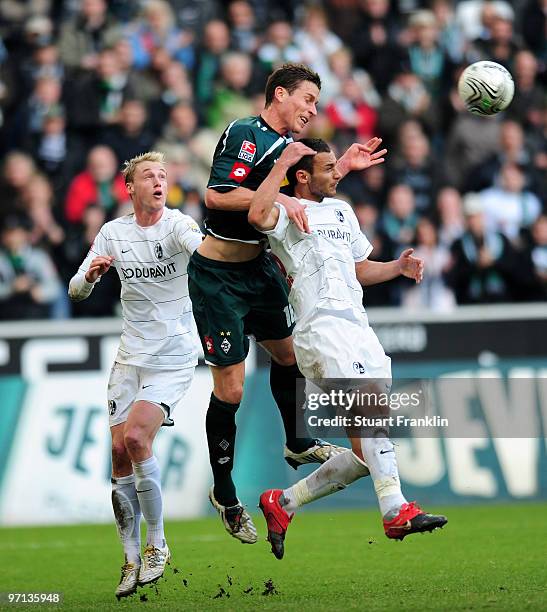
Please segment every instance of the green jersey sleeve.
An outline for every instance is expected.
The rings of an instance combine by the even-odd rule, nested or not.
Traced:
[[[257,145],[255,132],[250,125],[233,122],[226,128],[215,149],[211,171],[207,187],[220,191],[226,191],[240,186],[250,174],[257,160]]]

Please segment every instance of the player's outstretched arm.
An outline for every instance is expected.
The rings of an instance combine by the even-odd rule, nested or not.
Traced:
[[[249,223],[260,230],[267,230],[275,228],[279,215],[279,211],[274,205],[277,200],[286,207],[288,218],[294,222],[300,231],[309,231],[305,209],[295,198],[290,198],[279,193],[280,186],[285,178],[287,170],[296,163],[305,155],[316,155],[315,151],[301,143],[296,142],[288,145],[279,158],[264,181],[260,185],[252,198],[248,216]]]
[[[404,251],[397,260],[389,262],[380,262],[372,261],[367,259],[361,262],[356,263],[356,275],[359,282],[364,286],[368,286],[388,281],[393,279],[401,275],[413,279],[419,284],[423,278],[424,264],[424,260],[412,256],[413,249],[409,248]]]
[[[245,187],[236,187],[225,192],[221,192],[217,191],[213,188],[208,188],[205,193],[205,203],[207,208],[214,209],[218,209],[236,211],[245,211],[249,210],[250,204],[255,192]]]
[[[363,170],[375,165],[382,164],[385,160],[383,156],[387,153],[387,149],[376,151],[382,142],[382,138],[374,137],[364,144],[357,143],[353,143],[337,161],[337,170],[344,176],[353,171]]]

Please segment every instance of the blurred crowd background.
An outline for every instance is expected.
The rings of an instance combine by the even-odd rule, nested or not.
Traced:
[[[132,210],[119,169],[125,160],[152,148],[166,153],[170,185],[167,204],[203,222],[203,199],[214,147],[224,127],[235,118],[260,113],[267,74],[285,62],[304,62],[320,73],[323,82],[319,114],[304,135],[326,138],[339,154],[352,142],[380,136],[389,150],[386,164],[347,177],[339,185],[339,195],[351,202],[364,232],[374,245],[372,259],[391,260],[410,244],[426,261],[426,276],[421,286],[399,281],[365,290],[365,304],[446,311],[462,304],[546,300],[547,292],[547,0],[461,0],[327,0],[311,2],[292,0],[153,0],[147,1],[105,0],[1,0],[0,15],[0,320],[116,315],[119,293],[117,274],[106,274],[89,299],[76,305],[68,302],[65,290],[103,222]],[[485,58],[503,64],[514,76],[516,93],[509,110],[491,119],[468,114],[457,95],[457,79],[466,65]]]

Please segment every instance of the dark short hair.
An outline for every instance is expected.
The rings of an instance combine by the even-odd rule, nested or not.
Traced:
[[[303,64],[286,64],[273,72],[268,78],[265,91],[265,103],[266,107],[270,106],[273,101],[276,88],[280,86],[284,88],[291,94],[295,91],[302,82],[307,81],[311,82],[321,89],[321,80],[318,74]]]
[[[312,172],[314,156],[312,155],[305,155],[295,164],[288,169],[286,176],[292,193],[297,182],[296,177],[296,172],[299,170],[304,170],[310,173]],[[297,142],[299,142],[319,153],[327,153],[331,152],[331,149],[325,141],[319,138],[303,138]]]

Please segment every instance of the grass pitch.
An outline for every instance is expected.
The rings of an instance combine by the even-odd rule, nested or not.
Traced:
[[[82,526],[54,528],[0,529],[0,551],[3,562],[0,574],[0,591],[63,591],[64,605],[45,607],[66,610],[110,610],[141,609],[234,611],[256,609],[281,611],[404,610],[547,610],[547,580],[546,563],[547,504],[516,504],[504,506],[479,506],[429,509],[447,514],[450,523],[442,530],[430,534],[409,536],[402,542],[388,540],[383,534],[378,512],[302,513],[295,518],[288,531],[285,560],[275,560],[266,541],[263,517],[256,516],[260,539],[256,545],[243,545],[228,536],[217,518],[167,524],[168,539],[174,560],[157,587],[141,588],[133,597],[117,602],[113,594],[123,558],[113,526]],[[41,606],[0,605],[1,609],[45,609]]]

